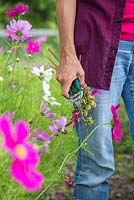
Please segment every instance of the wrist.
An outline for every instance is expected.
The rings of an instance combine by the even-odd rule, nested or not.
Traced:
[[[76,55],[77,54],[73,54],[69,53],[70,54],[65,54],[61,56],[61,62],[64,63],[68,64],[73,65],[77,63],[78,63],[78,59]]]
[[[66,57],[67,56],[73,57],[71,56],[76,57],[77,57],[76,54],[75,46],[73,42],[72,40],[72,43],[69,39],[68,42],[65,42],[65,40],[63,45],[61,45],[60,52],[61,57],[64,56]]]
[[[78,60],[78,59],[75,52],[73,52],[69,51],[69,52],[62,53],[61,55],[61,59],[68,60]]]
[[[64,58],[69,58],[69,57],[73,59],[77,59],[77,57],[76,53],[75,48],[73,48],[69,47],[71,48],[67,47],[68,48],[64,47],[65,48],[60,50],[60,55],[61,59]]]

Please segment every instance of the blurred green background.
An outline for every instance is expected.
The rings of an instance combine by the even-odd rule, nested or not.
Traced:
[[[34,1],[28,0],[22,0],[21,3],[28,4],[30,7],[30,11],[27,13],[26,14],[28,20],[29,18],[29,22],[33,25],[34,28],[50,28],[55,29],[56,27],[56,18],[55,7],[56,1],[54,0],[44,1],[46,0],[37,0],[39,1],[33,0]],[[10,7],[15,7],[16,5],[17,4],[21,2],[18,0],[9,0],[11,1],[0,0],[0,14],[1,12],[0,21],[0,28],[5,28],[6,24],[9,23],[9,19],[8,18],[5,14]]]

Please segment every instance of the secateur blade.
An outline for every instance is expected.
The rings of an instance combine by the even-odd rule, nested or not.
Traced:
[[[80,83],[78,79],[75,79],[72,83],[72,84],[69,91],[70,101],[74,104],[75,110],[79,111],[83,120],[85,120],[82,112],[82,108],[80,100],[83,96],[83,91],[80,85]]]

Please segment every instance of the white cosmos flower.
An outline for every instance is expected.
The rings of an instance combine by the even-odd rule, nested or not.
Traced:
[[[60,105],[62,104],[56,101],[49,101],[50,105],[62,106]]]
[[[44,71],[44,77],[45,81],[50,81],[52,78],[53,73],[51,72],[53,71],[52,68],[50,68]]]
[[[53,69],[51,68],[50,68],[46,70],[44,70],[44,65],[39,66],[33,67],[32,66],[31,72],[37,76],[43,78],[46,82],[47,80],[47,82],[51,80],[52,78],[53,72],[52,74]]]
[[[51,96],[49,99],[50,99],[50,104],[53,105],[61,106],[61,103],[57,102],[55,98]]]
[[[33,67],[32,66],[31,72],[37,76],[39,77],[42,76],[44,77],[44,65],[39,66]]]
[[[49,96],[44,95],[43,98],[46,102],[49,102]]]
[[[51,96],[50,86],[48,82],[45,80],[42,81],[44,94],[43,99],[51,105],[61,106],[62,105],[58,102],[57,102],[55,98]],[[51,72],[49,69],[48,73],[50,76],[48,77],[51,77],[52,70]]]
[[[43,90],[45,94],[49,94],[51,93],[50,90],[50,85],[45,81],[41,82],[43,83]],[[49,96],[51,95],[47,95]]]
[[[48,102],[49,102],[49,97],[51,96],[50,85],[45,81],[41,82],[43,83],[43,88],[44,94],[43,99]]]

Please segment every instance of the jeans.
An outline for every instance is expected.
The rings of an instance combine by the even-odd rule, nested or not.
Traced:
[[[109,184],[108,180],[113,173],[115,169],[114,162],[114,154],[112,140],[112,136],[111,125],[106,125],[98,128],[88,140],[87,142],[89,150],[93,152],[93,156],[86,151],[82,148],[78,151],[77,163],[75,175],[74,186],[74,199],[83,200],[108,200],[109,196]],[[109,91],[101,90],[102,95],[96,94],[95,95],[97,106],[92,113],[93,118],[95,122],[95,125],[87,125],[81,120],[77,123],[76,128],[77,133],[78,137],[78,145],[81,143],[88,133],[89,134],[93,129],[96,125],[110,122],[112,119],[111,106],[120,103],[121,96],[123,99],[130,123],[130,132],[134,141],[134,41],[126,41],[120,40],[119,45],[112,76],[111,83]]]

